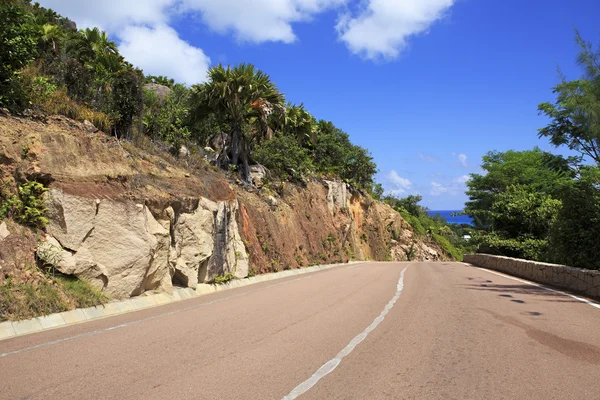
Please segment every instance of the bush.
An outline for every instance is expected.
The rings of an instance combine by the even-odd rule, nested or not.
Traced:
[[[18,189],[18,194],[11,193],[7,182],[3,182],[2,187],[0,187],[0,200],[2,200],[2,204],[0,204],[0,219],[9,216],[14,218],[21,224],[35,228],[44,228],[49,221],[45,215],[47,209],[44,202],[43,195],[47,190],[43,184],[33,181],[22,184]]]
[[[281,134],[256,146],[253,156],[257,162],[269,169],[273,175],[283,179],[291,178],[298,179],[303,174],[312,169],[312,165],[310,157],[310,153],[307,149],[303,148],[295,137],[288,135]]]

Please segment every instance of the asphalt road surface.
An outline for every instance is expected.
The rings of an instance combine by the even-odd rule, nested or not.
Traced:
[[[9,399],[346,399],[600,399],[600,309],[567,296],[460,263],[363,263],[241,288],[146,310],[21,337],[0,341],[0,399]]]

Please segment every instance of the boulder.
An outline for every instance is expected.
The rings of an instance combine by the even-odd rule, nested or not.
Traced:
[[[9,231],[5,222],[2,222],[0,225],[0,241],[1,241],[5,239],[10,235],[10,231]]]
[[[179,157],[182,158],[186,158],[190,157],[190,152],[188,148],[186,146],[182,145],[179,149]]]
[[[158,99],[159,103],[163,105],[167,97],[172,93],[172,89],[166,86],[160,84],[154,83],[148,83],[143,86],[143,89],[150,92],[154,93]]]
[[[251,165],[249,175],[250,181],[255,187],[260,188],[262,187],[264,183],[264,179],[266,178],[267,174],[267,170],[261,165]]]
[[[47,204],[50,222],[46,231],[56,239],[61,246],[72,254],[74,261],[60,266],[67,273],[90,281],[114,297],[129,297],[160,286],[168,272],[167,261],[170,241],[169,230],[157,222],[149,211],[144,205],[110,200],[95,200],[66,194],[55,189],[49,192]]]
[[[84,120],[83,124],[83,128],[90,133],[94,133],[99,131],[98,130],[90,121],[86,120]]]

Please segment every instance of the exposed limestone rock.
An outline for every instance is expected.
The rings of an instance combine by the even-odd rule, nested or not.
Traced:
[[[340,209],[346,207],[349,199],[347,186],[345,182],[335,181],[326,181],[328,188],[328,192],[327,197],[328,207],[331,213],[333,213],[336,207]]]
[[[99,132],[98,131],[98,130],[90,121],[86,120],[83,123],[83,128],[87,131],[91,133]]]
[[[200,274],[206,276],[207,262],[213,253],[214,243],[214,216],[217,212],[217,204],[206,199],[201,199],[195,212],[191,214],[184,213],[179,216],[173,230],[173,241],[174,245],[171,250],[170,259],[170,263],[174,271],[174,278],[179,284],[195,289],[200,282],[199,278]]]
[[[209,282],[213,281],[215,277],[231,273],[237,278],[244,278],[248,275],[249,265],[249,261],[244,244],[239,233],[236,216],[239,206],[237,201],[219,203],[218,210],[215,219],[214,244],[214,253],[209,262],[205,277],[201,276],[203,282]]]
[[[58,190],[52,190],[49,194],[48,206],[51,222],[48,227],[48,233],[56,238],[61,245],[73,253],[76,268],[70,271],[65,264],[65,272],[92,281],[113,297],[126,297],[139,294],[148,289],[153,289],[159,286],[167,272],[167,260],[169,249],[169,231],[159,224],[145,206],[130,203],[107,200],[98,201],[65,194]]]
[[[248,257],[243,243],[239,234],[236,218],[238,206],[237,201],[215,203],[206,199],[200,199],[197,210],[192,214],[180,214],[174,229],[174,246],[171,251],[171,265],[174,271],[174,277],[175,281],[187,287],[196,288],[199,283],[213,281],[215,277],[232,273],[238,278],[246,277],[248,273]]]
[[[267,171],[266,170],[262,165],[251,165],[250,167],[249,178],[250,176],[250,181],[255,187],[260,188],[263,186],[264,179],[265,179],[267,175]]]
[[[1,241],[5,239],[10,235],[10,231],[9,231],[5,222],[2,222],[0,225],[0,241]]]

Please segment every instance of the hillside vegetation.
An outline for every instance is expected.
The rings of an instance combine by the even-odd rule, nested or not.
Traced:
[[[576,41],[581,49],[577,59],[584,72],[579,79],[568,81],[563,76],[561,83],[552,89],[556,97],[555,101],[539,104],[539,113],[549,118],[549,124],[539,130],[539,137],[549,139],[553,145],[570,149],[576,156],[566,157],[545,152],[537,148],[526,151],[491,152],[484,157],[482,167],[486,174],[473,174],[467,183],[469,199],[465,212],[474,218],[476,231],[474,242],[481,252],[563,264],[581,268],[600,269],[600,46],[595,50],[593,45],[584,41],[576,31]]]

